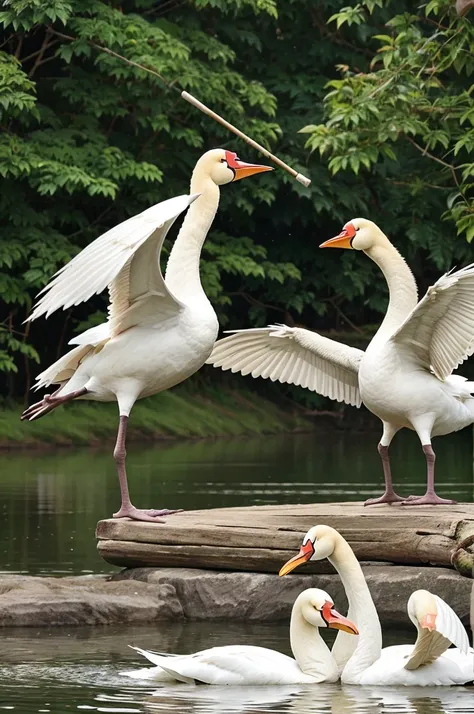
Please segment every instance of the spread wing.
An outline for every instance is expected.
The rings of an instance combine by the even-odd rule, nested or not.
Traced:
[[[40,293],[40,298],[28,320],[33,320],[43,315],[47,317],[57,309],[79,304],[108,287],[110,296],[109,313],[109,336],[114,335],[147,316],[152,310],[150,303],[159,304],[158,320],[161,315],[175,314],[183,307],[166,286],[159,265],[159,257],[164,240],[171,226],[179,215],[197,198],[198,194],[190,196],[184,195],[164,201],[127,220],[103,234],[57,272],[54,278]]]
[[[440,657],[453,643],[463,655],[468,655],[470,648],[468,636],[459,618],[448,604],[436,595],[431,594],[436,603],[437,613],[435,621],[435,629],[431,630],[422,627],[418,627],[418,636],[414,647],[405,665],[405,669],[412,670],[424,665],[430,664]]]
[[[314,332],[301,328],[293,328],[282,325],[272,325],[266,328],[235,331],[231,336],[217,341],[207,363],[226,370],[256,377],[268,378],[283,383],[294,384],[335,400],[360,407],[361,399],[358,384],[358,371],[363,351],[324,337]]]
[[[392,336],[391,340],[412,354],[419,364],[427,370],[431,369],[440,380],[444,380],[465,360],[474,353],[474,263],[462,269],[446,274],[427,290],[426,294],[403,323]]]

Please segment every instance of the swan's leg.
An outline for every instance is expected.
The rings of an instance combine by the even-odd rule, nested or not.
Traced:
[[[118,512],[113,514],[113,518],[123,518],[127,517],[135,520],[160,523],[166,522],[160,516],[170,515],[178,511],[165,509],[160,510],[152,509],[138,509],[134,507],[130,500],[126,470],[126,450],[125,446],[128,421],[128,416],[121,415],[114,453],[120,485],[121,497],[121,506]]]
[[[364,504],[366,506],[384,503],[392,504],[398,502],[402,502],[406,500],[396,494],[393,488],[389,455],[389,446],[395,434],[399,431],[400,427],[383,421],[383,434],[380,442],[377,448],[382,460],[385,484],[385,492],[381,497],[368,499]]]
[[[48,413],[57,407],[86,394],[88,391],[85,387],[62,396],[54,396],[59,392],[61,388],[51,395],[45,395],[41,401],[32,405],[25,410],[20,417],[22,421],[27,420],[31,421],[41,417]]]
[[[403,505],[435,505],[456,504],[454,500],[441,498],[436,494],[434,486],[435,454],[430,443],[422,443],[422,447],[426,457],[427,467],[427,489],[424,496],[417,498],[411,499],[403,503]]]

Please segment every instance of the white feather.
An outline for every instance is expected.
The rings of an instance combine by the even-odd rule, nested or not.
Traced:
[[[305,329],[288,327],[284,325],[271,325],[266,328],[260,328],[236,331],[230,336],[217,342],[207,363],[223,369],[282,382],[301,386],[340,402],[360,406],[361,400],[358,388],[358,370],[361,359],[364,353],[360,350],[337,342]]]
[[[146,294],[152,280],[154,294],[164,298],[178,309],[179,305],[166,286],[159,267],[159,255],[168,230],[176,219],[199,195],[179,196],[157,204],[111,229],[98,238],[56,273],[55,277],[39,294],[40,298],[28,320],[32,321],[43,315],[48,316],[58,309],[80,304],[110,286],[111,300],[110,315],[112,332],[119,327],[121,316],[141,294]],[[152,243],[141,257],[139,250],[151,237]],[[124,268],[127,275],[119,275]],[[138,271],[132,268],[136,261]],[[136,275],[139,270],[146,275]]]
[[[436,630],[447,639],[464,654],[467,655],[470,649],[469,639],[466,631],[459,618],[449,605],[437,595],[433,594],[438,610],[436,621]]]
[[[231,645],[211,648],[195,654],[178,656],[160,655],[138,648],[133,648],[154,664],[155,668],[139,671],[145,678],[160,681],[176,680],[187,683],[202,683],[212,685],[259,685],[304,683],[314,681],[300,670],[295,660],[288,656],[266,648],[247,645]],[[140,676],[132,672],[126,672],[127,676]]]
[[[440,380],[444,380],[465,360],[474,353],[474,263],[457,271],[444,274],[429,290],[391,337],[392,341],[412,354],[425,369],[431,369]]]

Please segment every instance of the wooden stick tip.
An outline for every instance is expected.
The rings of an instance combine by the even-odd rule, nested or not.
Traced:
[[[310,185],[311,181],[312,180],[299,173],[297,175],[296,173],[295,179],[300,183],[306,187],[308,187]]]

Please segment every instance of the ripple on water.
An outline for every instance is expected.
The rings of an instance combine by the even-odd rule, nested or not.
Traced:
[[[263,687],[215,687],[180,685],[150,686],[149,680],[134,680],[133,686],[125,684],[120,672],[131,663],[125,662],[84,664],[65,662],[55,665],[20,664],[0,667],[0,710],[12,710],[22,714],[42,713],[61,714],[68,711],[91,711],[127,714],[262,714],[424,714],[474,714],[474,690],[468,687],[446,688],[406,688],[350,687],[338,685]]]

